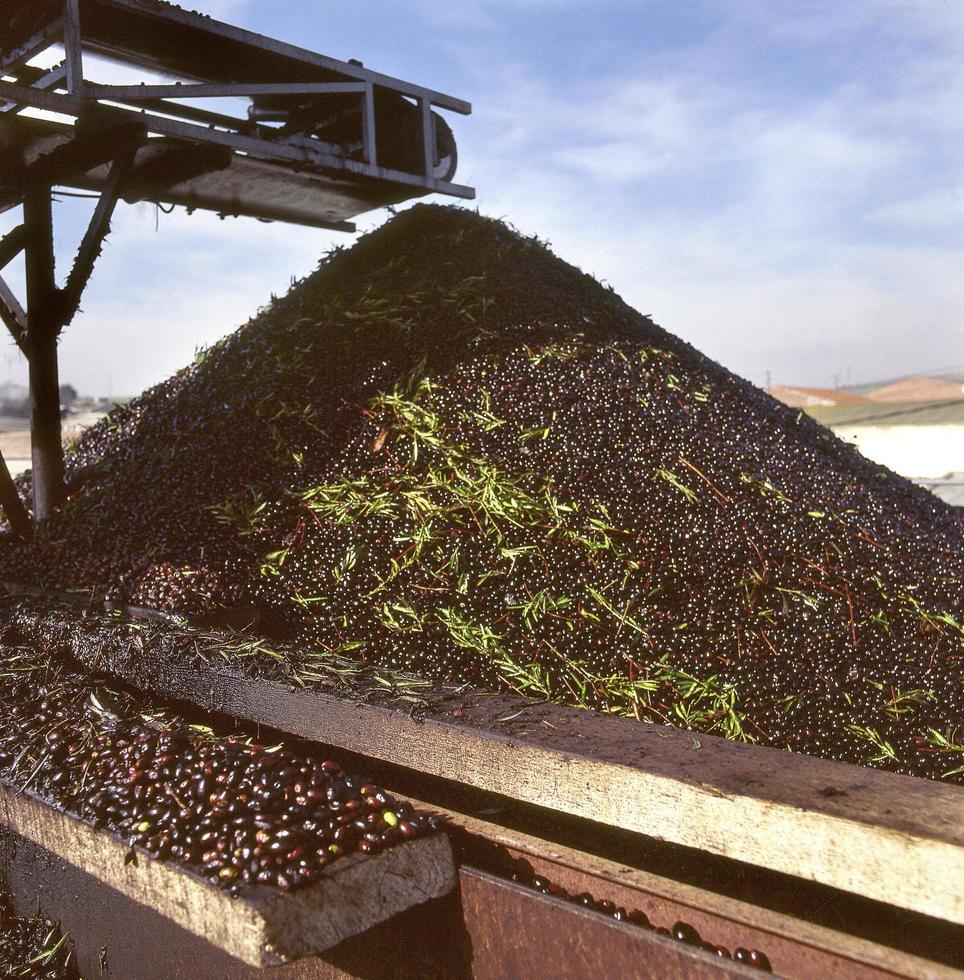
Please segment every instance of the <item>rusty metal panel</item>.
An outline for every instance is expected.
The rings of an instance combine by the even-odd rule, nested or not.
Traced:
[[[618,922],[549,896],[545,896],[480,871],[464,868],[460,872],[463,911],[472,949],[472,976],[478,980],[509,980],[513,978],[551,978],[561,980],[593,977],[650,980],[718,980],[722,978],[760,977],[762,973],[628,924]]]

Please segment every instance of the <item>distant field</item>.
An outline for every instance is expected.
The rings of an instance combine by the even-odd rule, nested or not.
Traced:
[[[30,467],[30,439],[28,419],[16,417],[0,416],[0,451],[13,475],[17,475]],[[103,413],[86,413],[63,420],[63,437],[65,442],[76,437],[86,428],[102,417]]]

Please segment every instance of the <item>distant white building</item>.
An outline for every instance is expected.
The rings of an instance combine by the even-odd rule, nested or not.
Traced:
[[[863,455],[931,489],[936,495],[957,506],[964,506],[962,488],[964,484],[964,397],[957,400],[903,403],[882,401],[812,407],[807,409],[808,414],[831,429],[837,436],[855,445]]]

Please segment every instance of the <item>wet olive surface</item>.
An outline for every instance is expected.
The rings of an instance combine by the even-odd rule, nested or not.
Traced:
[[[27,980],[78,980],[79,976],[71,950],[70,939],[61,932],[57,924],[38,913],[29,918],[22,917],[13,909],[0,888],[0,975],[9,980],[20,978]]]
[[[0,543],[0,577],[55,588],[83,589],[136,605],[199,615],[242,605],[259,609],[261,635],[297,645],[309,655],[478,687],[507,687],[532,696],[907,774],[960,781],[964,772],[964,686],[964,540],[959,517],[938,499],[864,458],[807,417],[780,405],[626,306],[615,294],[506,226],[463,210],[418,206],[322,264],[320,270],[178,374],[91,428],[68,458],[70,503],[35,544]]]
[[[237,735],[219,735],[208,726],[186,723],[154,704],[104,685],[25,647],[3,647],[0,662],[0,706],[6,723],[0,731],[0,778],[49,800],[99,827],[107,828],[153,856],[183,864],[215,884],[236,892],[245,884],[269,885],[286,891],[313,883],[337,858],[354,853],[369,854],[439,829],[438,819],[396,799],[360,774],[346,772],[338,763],[317,752],[293,745],[264,746]]]

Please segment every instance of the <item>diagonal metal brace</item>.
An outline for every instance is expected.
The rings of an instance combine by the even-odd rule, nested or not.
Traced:
[[[23,308],[13,292],[2,277],[0,277],[0,319],[6,325],[18,347],[26,356],[27,317]]]
[[[25,538],[31,536],[31,523],[27,512],[11,476],[5,460],[0,453],[0,508],[6,516],[8,521],[15,536]]]
[[[58,331],[71,321],[78,310],[82,294],[88,282],[96,260],[101,252],[104,240],[109,232],[112,215],[121,193],[123,183],[131,168],[137,149],[130,149],[112,162],[105,187],[104,187],[66,283],[60,293],[59,302]]]
[[[0,271],[26,247],[28,237],[26,226],[22,224],[16,227],[0,240]]]

